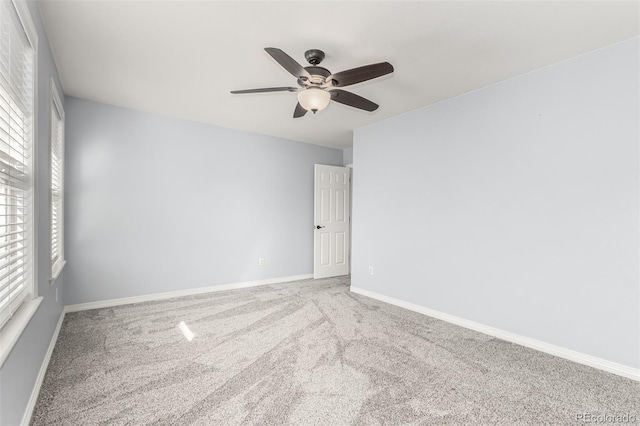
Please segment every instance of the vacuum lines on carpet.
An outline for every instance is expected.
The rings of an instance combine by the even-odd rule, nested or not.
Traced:
[[[78,312],[66,314],[32,419],[32,425],[397,425],[581,424],[580,415],[636,415],[640,423],[639,383],[348,292],[350,279],[345,277],[272,285]]]

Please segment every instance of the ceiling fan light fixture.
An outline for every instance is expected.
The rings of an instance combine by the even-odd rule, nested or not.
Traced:
[[[325,109],[329,103],[331,99],[331,94],[323,89],[315,87],[310,87],[305,90],[300,91],[298,94],[298,100],[301,106],[308,111],[316,112]]]

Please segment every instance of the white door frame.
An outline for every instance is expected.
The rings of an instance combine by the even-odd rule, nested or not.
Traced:
[[[350,271],[350,169],[343,167],[315,164],[314,170],[314,278],[323,278],[348,275]]]
[[[351,270],[352,252],[352,220],[353,198],[353,164],[348,164],[344,165],[349,169],[349,251],[348,253],[349,275]]]

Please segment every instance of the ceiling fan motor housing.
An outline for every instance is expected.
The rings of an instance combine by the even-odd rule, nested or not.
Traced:
[[[305,59],[312,65],[317,65],[321,63],[325,56],[324,52],[318,49],[310,49],[305,52]]]
[[[316,66],[309,66],[304,68],[312,77],[309,79],[303,78],[299,79],[304,82],[310,83],[313,85],[321,85],[325,83],[327,76],[331,75],[330,71],[322,67]],[[300,85],[305,85],[304,83]]]

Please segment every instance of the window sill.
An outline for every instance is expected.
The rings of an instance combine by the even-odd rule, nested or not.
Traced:
[[[11,319],[4,325],[0,331],[0,367],[3,365],[9,354],[19,339],[20,336],[37,310],[43,299],[43,297],[38,297],[38,298],[24,302],[13,315]]]
[[[64,260],[61,262],[55,267],[54,272],[50,278],[49,279],[49,284],[51,288],[54,285],[60,274],[66,264],[66,260]]]

